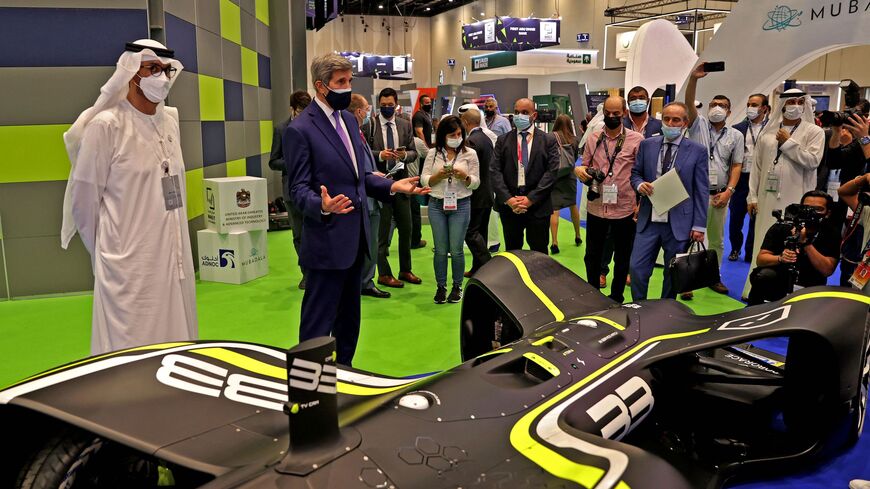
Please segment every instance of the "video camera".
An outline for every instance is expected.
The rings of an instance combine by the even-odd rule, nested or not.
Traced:
[[[797,253],[800,246],[800,237],[801,231],[805,228],[817,228],[825,216],[817,212],[815,208],[811,206],[800,204],[790,204],[785,210],[784,215],[782,210],[775,210],[771,213],[776,219],[778,224],[795,230],[785,239],[784,243],[785,249],[790,250]],[[795,284],[799,277],[799,270],[796,262],[788,264],[788,269],[790,276],[789,293],[793,292]]]
[[[606,174],[601,170],[589,167],[586,170],[591,179],[584,183],[590,187],[587,195],[588,201],[594,201],[600,197],[600,184],[606,179]]]
[[[821,124],[825,127],[835,127],[844,125],[850,118],[854,114],[861,114],[860,110],[856,108],[849,108],[842,111],[832,111],[826,110],[821,113],[819,117]]]

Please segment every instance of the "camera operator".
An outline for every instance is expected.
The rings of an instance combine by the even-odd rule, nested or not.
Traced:
[[[868,205],[870,198],[870,194],[867,193],[870,188],[870,173],[866,173],[843,184],[838,191],[841,199],[854,213],[853,217],[847,221],[846,233],[844,238],[843,263],[840,273],[846,277],[841,277],[841,284],[849,285],[849,279],[863,258],[867,254],[870,235],[867,231],[870,227],[870,209]],[[854,253],[847,254],[845,249],[853,240],[854,236]],[[867,131],[867,123],[864,121],[864,130]],[[870,145],[864,145],[865,151]],[[847,260],[850,266],[845,267]]]
[[[765,236],[756,261],[756,267],[750,276],[751,289],[747,299],[750,306],[765,302],[779,300],[792,290],[794,285],[805,287],[825,284],[829,276],[833,274],[838,260],[840,239],[839,232],[828,222],[833,202],[832,197],[825,192],[813,190],[804,194],[800,206],[790,205],[786,210],[786,217],[770,227]]]

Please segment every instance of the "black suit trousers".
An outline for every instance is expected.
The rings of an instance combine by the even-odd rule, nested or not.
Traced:
[[[469,225],[465,237],[465,241],[472,255],[472,266],[470,270],[473,273],[490,260],[491,256],[488,247],[488,229],[491,212],[491,207],[471,208]]]
[[[393,274],[388,258],[392,220],[395,218],[399,239],[398,245],[400,268],[400,272],[412,272],[411,257],[411,216],[409,195],[396,193],[393,202],[385,202],[381,209],[378,250],[378,273],[382,276],[392,276]]]
[[[605,242],[611,235],[614,246],[613,250],[615,254],[614,277],[612,281],[610,297],[621,304],[624,300],[624,291],[629,269],[631,255],[636,229],[636,225],[632,215],[619,219],[609,219],[587,214],[586,252],[584,260],[586,268],[588,283],[594,287],[599,288],[599,276],[602,272],[600,267],[602,258],[605,252]]]
[[[535,217],[532,213],[515,214],[509,208],[500,210],[500,218],[502,223],[505,242],[505,251],[522,249],[524,236],[531,250],[543,253],[548,255],[549,231],[549,223],[550,217],[549,213],[540,217]]]

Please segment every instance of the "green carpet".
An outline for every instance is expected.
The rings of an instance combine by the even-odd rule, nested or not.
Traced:
[[[363,297],[360,341],[354,361],[354,367],[389,375],[401,376],[446,369],[459,363],[459,304],[434,305],[432,301],[435,285],[432,258],[430,228],[424,225],[423,233],[430,246],[412,251],[413,271],[424,280],[422,285],[407,285],[402,289],[388,289],[394,296],[386,300]],[[203,282],[196,284],[200,335],[202,339],[238,340],[287,347],[297,343],[299,314],[303,291],[297,288],[300,276],[291,242],[290,230],[268,233],[270,274],[247,284],[237,285]],[[6,385],[43,370],[87,356],[89,352],[92,295],[83,295],[0,302],[0,333],[4,339],[0,346],[0,385]],[[559,232],[561,252],[554,258],[583,277],[585,273],[582,257],[586,246],[574,247],[571,224],[562,220]],[[712,314],[740,308],[742,303],[706,289],[695,292],[695,300],[688,303],[698,314]],[[656,268],[651,283],[649,297],[659,297],[661,289],[661,268]],[[390,261],[397,266],[395,247]],[[466,253],[466,268],[470,267],[470,256]]]

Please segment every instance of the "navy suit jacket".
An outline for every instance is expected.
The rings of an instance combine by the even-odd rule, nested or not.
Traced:
[[[660,135],[662,134],[662,124],[661,120],[655,118],[649,115],[648,120],[643,133],[645,139]],[[629,114],[624,116],[623,125],[627,128],[632,128],[632,122]]]
[[[365,148],[359,136],[359,127],[355,117],[345,111],[340,112],[347,128],[359,167],[359,178],[353,168],[353,162],[335,128],[317,103],[314,101],[288,125],[283,135],[283,145],[288,176],[289,195],[304,217],[300,263],[306,269],[340,270],[350,268],[357,258],[361,245],[368,242],[369,226],[367,198],[369,194],[380,200],[389,200],[392,181],[374,175],[365,168]],[[342,194],[351,199],[354,210],[347,214],[323,215],[321,211],[321,185],[325,186],[331,197]],[[362,249],[368,254],[368,245]]]
[[[732,126],[735,129],[741,132],[744,136],[745,137],[749,127],[749,120],[745,118],[742,121]]]
[[[706,229],[709,198],[709,183],[707,150],[701,145],[683,136],[674,165],[689,197],[669,211],[668,221],[677,240],[688,240],[693,228]],[[637,190],[640,183],[656,181],[656,173],[663,141],[663,135],[641,141],[632,173],[631,180],[632,187]],[[652,205],[648,198],[642,198],[638,215],[637,232],[642,232],[651,220]]]

